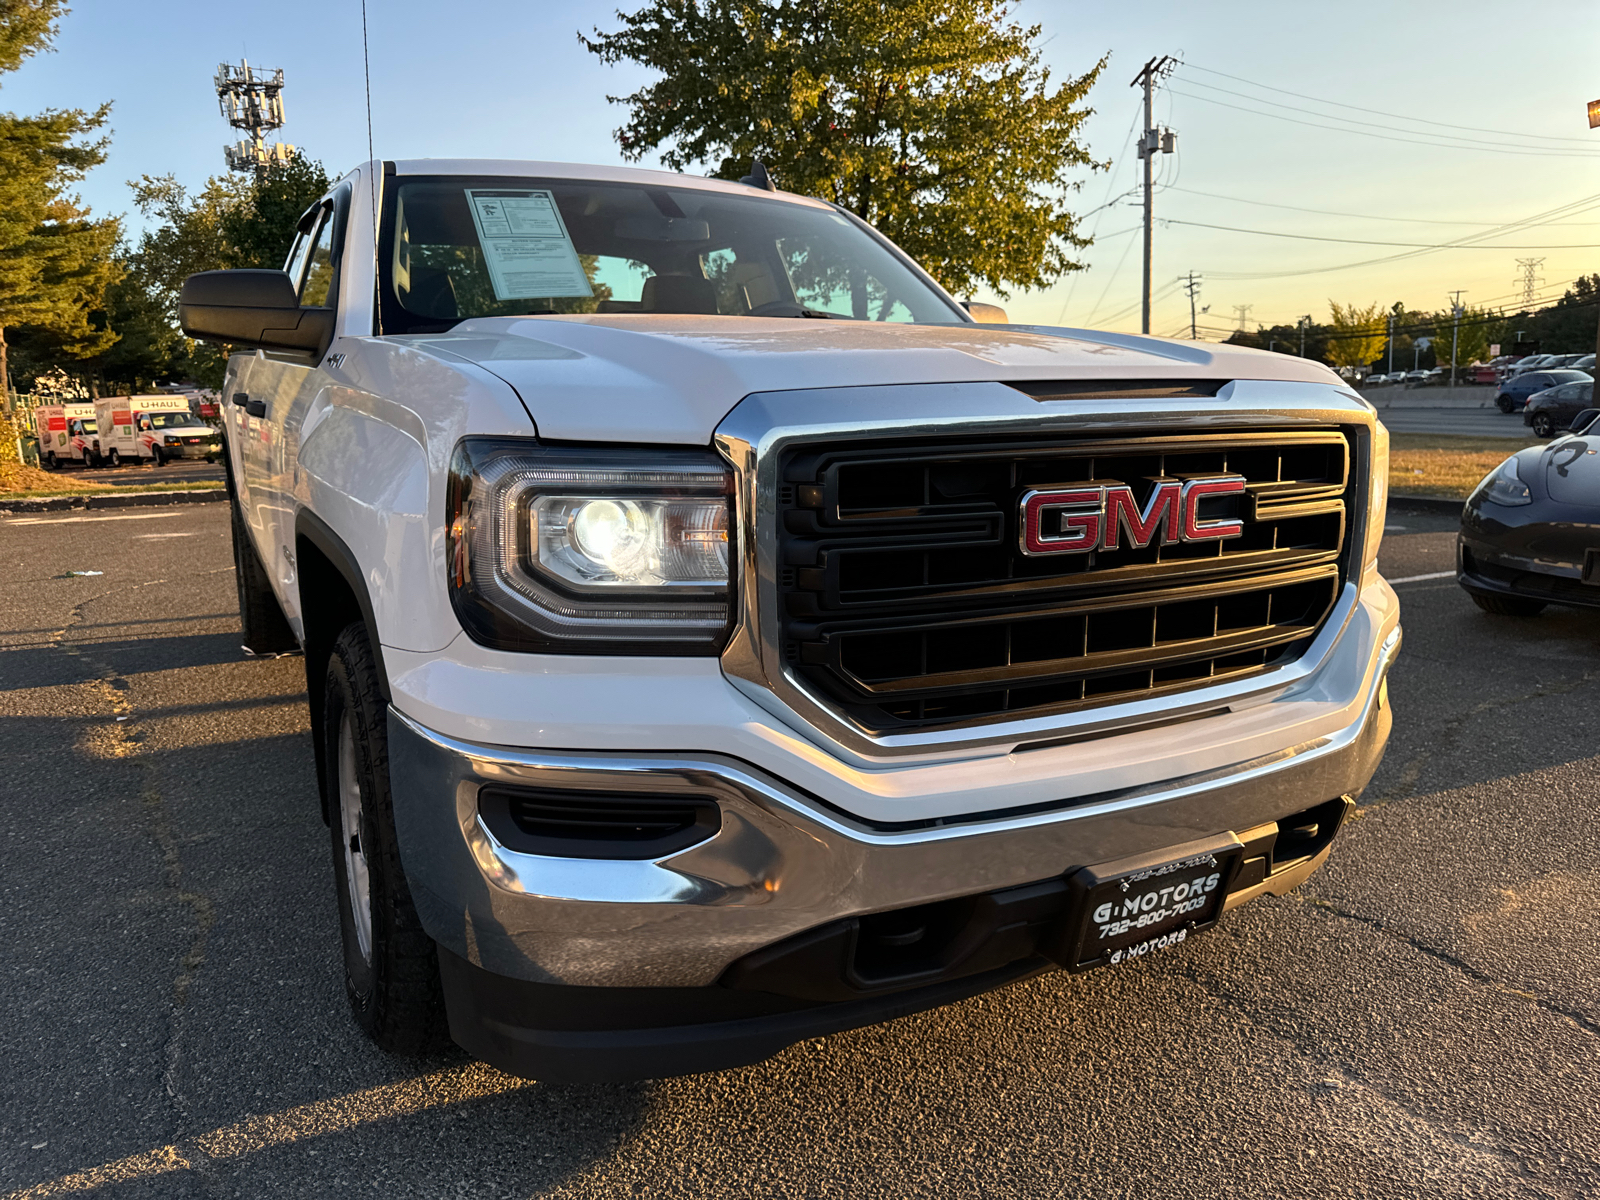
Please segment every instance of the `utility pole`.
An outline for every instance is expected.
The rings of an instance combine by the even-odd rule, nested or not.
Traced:
[[[1303,359],[1305,355],[1306,332],[1310,322],[1310,316],[1303,316],[1298,323],[1300,330],[1300,355]]]
[[[1465,289],[1459,289],[1452,293],[1452,304],[1453,324],[1450,387],[1456,386],[1457,374],[1457,357],[1459,341],[1459,327],[1463,309],[1459,298]]]
[[[1392,311],[1388,314],[1388,356],[1387,373],[1393,374],[1394,328],[1394,315]]]
[[[1176,135],[1170,130],[1156,128],[1153,124],[1153,92],[1155,84],[1177,65],[1177,61],[1168,55],[1149,60],[1131,82],[1129,86],[1143,86],[1144,125],[1138,146],[1138,157],[1143,160],[1143,227],[1144,239],[1141,332],[1148,335],[1150,331],[1153,242],[1153,188],[1154,180],[1153,157],[1155,153],[1174,153],[1176,146]]]
[[[1199,277],[1191,270],[1186,277],[1180,277],[1190,302],[1191,312],[1191,340],[1197,340],[1197,327],[1196,300],[1201,288],[1202,277]]]

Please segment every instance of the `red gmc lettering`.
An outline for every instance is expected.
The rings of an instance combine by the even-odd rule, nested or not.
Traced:
[[[1119,533],[1126,528],[1132,548],[1143,548],[1153,543],[1159,530],[1163,545],[1175,544],[1179,539],[1179,513],[1182,485],[1176,481],[1162,481],[1157,484],[1142,515],[1138,510],[1131,487],[1123,485],[1107,489],[1105,530],[1103,548],[1107,550],[1119,549]]]
[[[1096,548],[1100,542],[1105,501],[1105,488],[1097,486],[1065,490],[1032,492],[1024,497],[1022,508],[1022,539],[1025,553],[1034,554],[1086,552]],[[1060,535],[1047,538],[1042,535],[1042,519],[1047,510],[1061,512]]]
[[[1182,538],[1186,541],[1221,540],[1239,536],[1242,532],[1242,521],[1229,519],[1202,521],[1197,517],[1200,500],[1210,496],[1243,494],[1246,489],[1245,480],[1237,475],[1187,480],[1182,489]]]

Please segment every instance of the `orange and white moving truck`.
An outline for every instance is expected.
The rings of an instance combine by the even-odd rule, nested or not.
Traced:
[[[33,412],[41,462],[51,470],[68,461],[86,461],[93,452],[92,442],[95,435],[96,413],[93,401],[37,406]]]
[[[100,432],[97,443],[98,455],[109,465],[116,466],[125,461],[153,460],[157,466],[175,458],[202,458],[212,462],[221,450],[217,431],[191,415],[189,397],[181,395],[145,395],[141,396],[101,398],[93,403]]]

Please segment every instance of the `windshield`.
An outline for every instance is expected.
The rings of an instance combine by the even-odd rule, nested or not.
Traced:
[[[154,413],[146,414],[152,428],[159,429],[177,428],[194,424],[193,418],[186,412],[170,412],[166,413]]]
[[[92,435],[98,432],[96,419],[81,419],[74,422],[74,424],[80,433]]]
[[[434,332],[466,317],[585,313],[659,313],[822,318],[936,324],[963,324],[967,318],[934,290],[895,252],[853,220],[835,211],[782,200],[656,185],[520,178],[411,176],[386,189],[380,257],[383,332]]]

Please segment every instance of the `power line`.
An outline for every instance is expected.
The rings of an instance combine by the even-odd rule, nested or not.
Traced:
[[[1386,216],[1317,209],[1220,194],[1169,185],[1167,190],[1231,202],[1312,214],[1356,219],[1436,225],[1463,225],[1482,228],[1494,223],[1482,221]],[[1600,222],[1546,222],[1545,225],[1576,226],[1600,225]]]
[[[1255,115],[1313,128],[1408,144],[1528,157],[1572,157],[1593,159],[1600,156],[1600,152],[1592,151],[1584,152],[1573,150],[1522,150],[1492,146],[1478,146],[1394,136],[1352,128],[1348,126],[1328,125],[1233,104],[1210,97],[1180,91],[1169,86],[1168,90],[1171,94]]]
[[[1380,124],[1275,102],[1271,102],[1258,97],[1205,83],[1199,80],[1188,80],[1191,84],[1227,95],[1234,96],[1257,104],[1274,103],[1281,109],[1343,122],[1352,125],[1381,129],[1393,129],[1392,125]],[[1499,146],[1504,148],[1522,150],[1527,142],[1518,135],[1510,135],[1517,139],[1512,143],[1483,143],[1480,136],[1472,139],[1452,134],[1433,134],[1434,139],[1447,138],[1453,142],[1470,142],[1472,148],[1487,146]],[[1401,131],[1406,132],[1423,132],[1419,131]]]
[[[1468,244],[1463,241],[1440,244],[1354,239],[1259,230],[1189,221],[1173,218],[1160,218],[1162,223],[1188,226],[1261,236],[1346,244],[1397,247],[1430,250],[1460,249],[1499,250],[1562,250],[1571,249],[1594,250],[1593,244],[1522,246]]]
[[[1398,262],[1435,252],[1431,250],[1414,249],[1372,259],[1318,267],[1307,267],[1271,272],[1237,272],[1215,271],[1210,273],[1216,279],[1250,280],[1293,277],[1328,273],[1360,267]],[[1580,213],[1600,206],[1600,194],[1570,202],[1479,234],[1466,235],[1450,244],[1463,244],[1480,241],[1525,227],[1532,227],[1555,217]]]
[[[1185,67],[1232,80],[1254,87],[1310,101],[1414,123],[1461,130],[1474,133],[1484,133],[1521,139],[1530,138],[1541,140],[1582,143],[1587,144],[1587,139],[1484,129],[1434,121],[1429,119],[1408,117],[1388,112],[1315,97],[1259,83],[1245,78],[1186,62]]]

